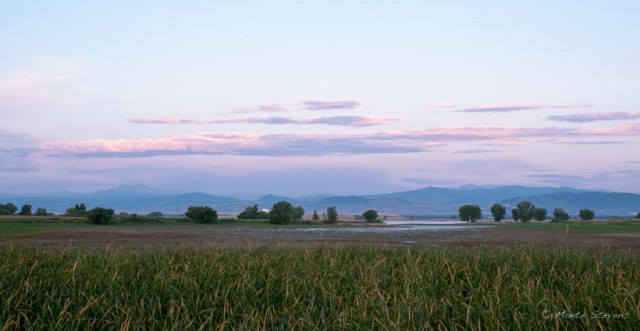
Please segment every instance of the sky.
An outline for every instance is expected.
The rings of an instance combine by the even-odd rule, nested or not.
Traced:
[[[164,189],[225,194],[278,194],[296,196],[319,194],[367,194],[409,190],[430,186],[499,185],[558,186],[640,193],[640,19],[640,2],[635,0],[605,1],[303,1],[0,1],[0,193],[29,193],[62,191],[90,192],[124,184],[141,184]]]

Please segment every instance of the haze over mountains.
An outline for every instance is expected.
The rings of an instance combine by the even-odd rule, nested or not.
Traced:
[[[224,196],[193,192],[186,193],[148,187],[140,184],[118,186],[111,189],[85,194],[80,194],[69,192],[59,192],[46,194],[18,195],[0,193],[0,203],[12,202],[19,207],[26,203],[31,204],[33,208],[44,207],[50,212],[59,213],[78,203],[85,203],[89,209],[98,206],[112,208],[117,212],[124,211],[131,213],[148,213],[152,211],[160,211],[166,214],[182,214],[190,205],[208,205],[222,213],[238,213],[249,205],[258,204],[259,208],[270,208],[275,202],[286,200],[295,205],[300,205],[309,213],[315,210],[321,213],[329,206],[336,206],[340,213],[349,214],[359,214],[368,209],[374,209],[384,214],[419,215],[455,215],[460,206],[467,203],[480,205],[485,215],[489,215],[489,208],[494,203],[501,203],[509,209],[520,201],[529,200],[539,207],[544,207],[551,213],[554,208],[563,208],[571,214],[576,215],[580,209],[586,208],[594,210],[599,215],[634,216],[640,209],[640,194],[584,190],[567,187],[484,186],[465,186],[457,188],[448,188],[428,187],[416,190],[383,194],[340,196],[321,195],[295,198],[268,194],[256,199],[247,198],[247,196]]]

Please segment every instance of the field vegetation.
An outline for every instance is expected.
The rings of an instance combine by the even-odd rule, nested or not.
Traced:
[[[287,330],[292,329],[464,329],[634,329],[640,320],[640,264],[637,255],[596,251],[534,247],[517,247],[509,249],[450,249],[377,246],[369,245],[310,249],[282,249],[271,247],[256,249],[182,249],[149,251],[56,249],[16,246],[0,246],[0,321],[5,329],[57,330],[68,329],[251,329]]]

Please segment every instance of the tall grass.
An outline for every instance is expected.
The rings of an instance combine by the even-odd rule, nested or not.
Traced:
[[[546,248],[480,249],[434,249],[368,246],[310,249],[263,248],[255,250],[228,249],[220,250],[193,249],[140,252],[125,251],[61,249],[0,246],[0,322],[3,330],[135,329],[388,329],[392,330],[447,329],[634,329],[640,321],[640,275],[639,258],[633,255]]]

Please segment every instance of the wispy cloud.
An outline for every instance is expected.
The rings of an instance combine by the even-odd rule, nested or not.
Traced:
[[[593,130],[582,130],[566,128],[532,127],[458,127],[402,132],[395,131],[379,132],[358,132],[340,133],[330,132],[275,134],[249,133],[205,133],[182,135],[156,139],[136,139],[69,141],[53,141],[41,143],[38,147],[29,150],[30,155],[85,157],[140,157],[164,155],[218,154],[231,155],[292,156],[309,156],[337,154],[410,153],[430,151],[433,147],[465,142],[474,142],[484,145],[490,144],[499,145],[516,141],[520,144],[528,144],[540,141],[562,143],[580,138],[627,136],[640,136],[640,125]],[[489,149],[461,151],[467,153],[493,152]],[[576,143],[618,143],[609,141],[579,141]],[[268,118],[268,121],[281,121],[277,118]],[[350,127],[357,124],[349,122]]]
[[[33,172],[38,171],[38,169],[34,167],[30,166],[12,166],[10,167],[0,168],[0,173],[20,173]]]
[[[460,154],[479,154],[492,153],[501,152],[500,150],[480,149],[469,149],[465,150],[462,150],[456,151],[453,153]]]
[[[14,70],[11,72],[4,74],[5,78],[0,79],[0,103],[5,104],[10,104],[44,100],[49,100],[52,96],[44,91],[51,86],[65,82],[79,75],[81,71],[82,65],[81,61],[74,59],[60,59],[42,58],[31,62],[28,66]]]
[[[307,100],[302,103],[305,107],[306,110],[325,110],[348,109],[353,109],[363,104],[361,102],[353,100],[341,100],[327,101],[311,100]]]
[[[292,124],[303,125],[318,124],[353,127],[363,127],[390,124],[398,121],[398,119],[386,117],[360,116],[330,116],[328,117],[322,117],[295,119],[286,117],[261,117],[241,118],[219,119],[202,121],[198,120],[177,118],[157,119],[136,118],[128,119],[129,122],[137,124],[167,124],[171,125],[180,124],[225,124],[236,123],[259,124],[271,124],[275,125]]]
[[[456,109],[457,112],[475,113],[490,112],[509,112],[526,110],[549,109],[556,109],[579,108],[585,108],[590,107],[593,105],[585,104],[556,104],[552,105],[536,103],[523,103],[521,104],[491,105],[485,106],[479,106],[466,108]]]
[[[139,124],[203,124],[203,122],[191,119],[175,118],[153,119],[147,118],[131,118],[127,120],[132,123]]]
[[[573,145],[608,145],[625,144],[629,142],[619,141],[573,141],[571,142],[562,142],[562,144]]]
[[[391,124],[398,121],[398,119],[386,117],[355,116],[333,116],[331,117],[325,117],[313,118],[305,119],[297,121],[298,124],[323,124],[341,126],[358,127],[362,127]]]
[[[542,128],[476,127],[461,127],[407,132],[339,133],[271,134],[245,133],[206,133],[175,136],[160,139],[63,141],[55,141],[42,143],[34,154],[54,156],[98,157],[138,157],[163,155],[214,154],[242,155],[295,156],[338,154],[407,153],[424,152],[436,146],[464,141],[496,141],[518,139],[533,139],[554,136],[561,137],[577,135],[575,131],[568,129]]]
[[[542,179],[555,180],[577,180],[584,179],[584,177],[575,175],[557,174],[530,174],[525,177]]]
[[[627,125],[614,127],[610,128],[596,129],[587,130],[586,133],[593,135],[599,135],[622,136],[633,136],[640,135],[640,124],[634,124],[632,125]]]
[[[204,124],[225,124],[236,123],[259,124],[290,124],[295,122],[293,119],[284,117],[279,117],[263,117],[241,118],[220,119],[205,121],[201,122]]]
[[[549,116],[545,119],[555,121],[561,121],[578,123],[582,123],[598,121],[616,121],[631,120],[640,119],[640,113],[626,112],[613,112],[609,113],[585,113],[575,114],[560,116]]]
[[[291,111],[286,107],[282,105],[261,105],[263,106],[258,106],[251,108],[238,108],[233,112],[236,113],[246,113],[267,112],[286,112]]]

